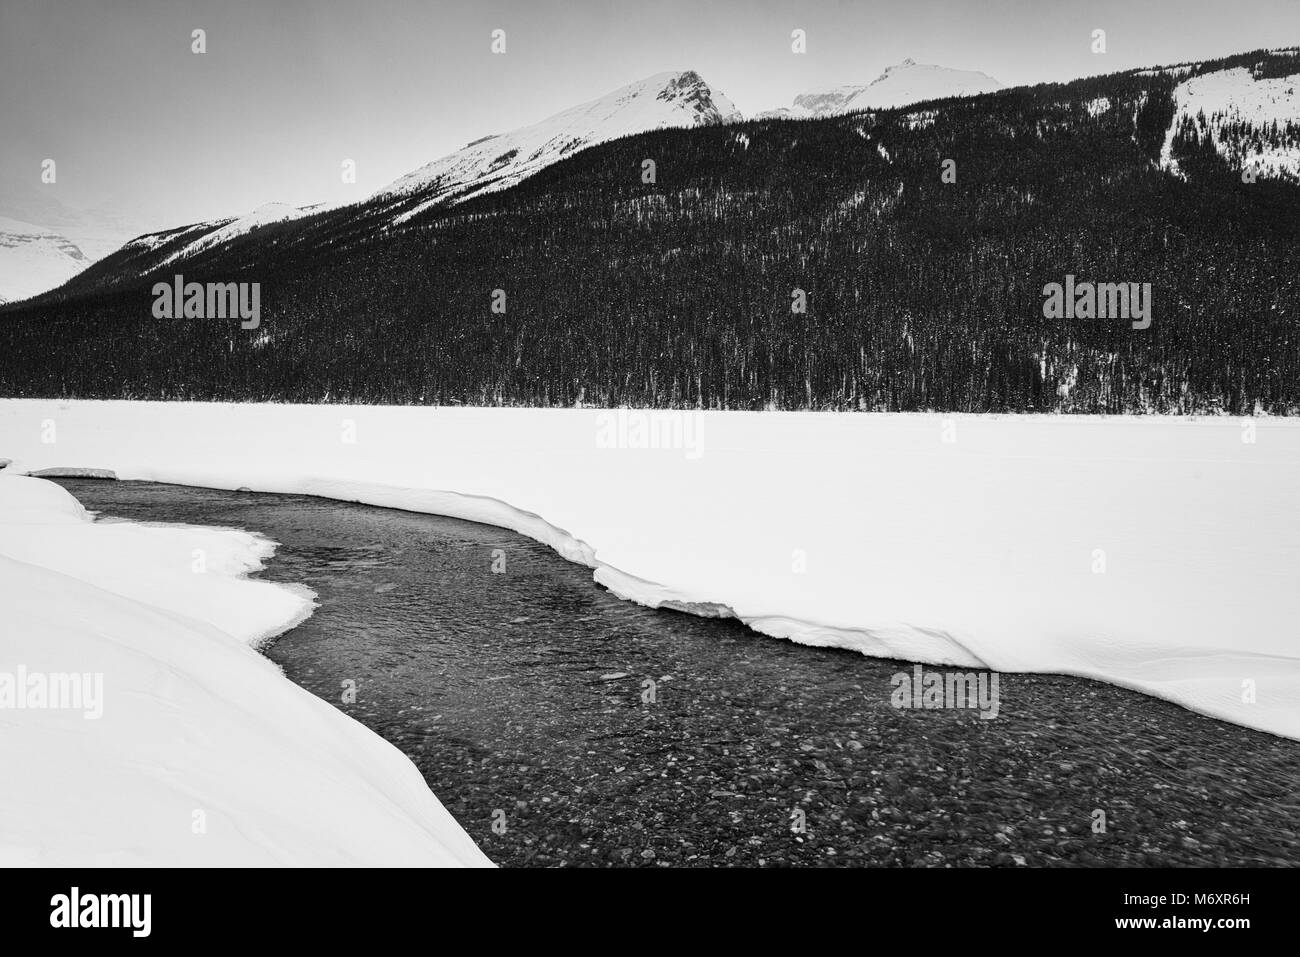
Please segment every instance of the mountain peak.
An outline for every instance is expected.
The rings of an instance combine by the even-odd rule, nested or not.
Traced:
[[[910,57],[887,68],[871,83],[863,85],[845,85],[803,93],[795,97],[791,108],[784,108],[760,114],[758,118],[779,117],[802,118],[834,115],[872,108],[887,109],[933,99],[974,95],[1001,89],[1002,85],[996,79],[981,72],[956,70],[930,64],[920,64]]]
[[[702,117],[705,125],[712,122],[724,122],[740,117],[733,104],[726,98],[715,93],[696,71],[689,70],[674,74],[668,74],[669,78],[656,98],[668,102],[679,101],[687,105]]]
[[[707,126],[736,121],[742,116],[727,97],[711,87],[697,71],[688,70],[660,73],[626,85],[596,99],[569,108],[532,125],[475,141],[400,178],[371,197],[406,206],[410,196],[426,196],[424,201],[397,214],[392,221],[396,225],[441,202],[459,202],[484,192],[507,188],[547,166],[598,143],[658,128]]]

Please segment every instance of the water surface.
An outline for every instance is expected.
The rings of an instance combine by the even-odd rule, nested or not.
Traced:
[[[892,676],[912,666],[832,649],[814,649],[756,635],[737,623],[651,610],[622,601],[593,584],[590,571],[513,532],[464,521],[307,497],[232,492],[148,483],[62,480],[87,507],[115,517],[247,528],[282,543],[262,578],[304,583],[318,592],[320,608],[265,651],[291,679],[380,733],[410,757],[440,800],[493,860],[505,865],[1045,865],[1300,864],[1300,744],[1222,722],[1113,686],[1057,676],[1001,675],[999,717],[983,721],[972,711],[905,711],[891,706]],[[1105,812],[1105,833],[1095,833],[1096,811]],[[355,688],[355,702],[344,702],[347,681]]]

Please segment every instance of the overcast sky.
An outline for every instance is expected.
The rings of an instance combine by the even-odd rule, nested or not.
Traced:
[[[515,128],[659,71],[694,69],[747,114],[789,103],[797,93],[820,86],[868,81],[902,58],[985,72],[1011,86],[1300,43],[1300,0],[887,0],[883,2],[740,0],[346,0],[0,0],[0,187],[0,216],[17,191],[40,187],[40,160],[56,159],[58,198],[75,206],[114,203],[150,229],[245,212],[267,201],[305,203],[359,199],[397,177],[482,136]],[[340,183],[339,164],[348,157],[357,162],[357,184]],[[490,32],[498,27],[507,33],[507,54],[490,53]],[[807,55],[790,53],[790,31],[807,31]],[[1107,30],[1108,53],[1090,53],[1090,32]],[[206,29],[207,54],[191,53],[191,30]]]

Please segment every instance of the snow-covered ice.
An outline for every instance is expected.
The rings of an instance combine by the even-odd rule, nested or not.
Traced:
[[[313,608],[310,593],[245,577],[273,553],[273,543],[248,531],[93,520],[72,496],[55,483],[16,475],[12,468],[0,473],[0,768],[0,866],[487,865],[488,861],[430,791],[412,763],[383,739],[285,678],[253,645],[299,622]],[[17,681],[31,675],[62,675],[99,676],[96,708],[19,707]]]
[[[1300,422],[1283,419],[771,413],[690,413],[692,446],[673,449],[605,441],[610,414],[593,410],[471,409],[0,400],[0,455],[14,459],[11,471],[71,465],[112,469],[120,478],[310,494],[456,516],[515,529],[594,569],[594,577],[619,595],[651,605],[714,602],[765,634],[931,663],[1088,676],[1133,688],[1230,721],[1300,739],[1300,588]],[[58,441],[42,443],[53,423]]]

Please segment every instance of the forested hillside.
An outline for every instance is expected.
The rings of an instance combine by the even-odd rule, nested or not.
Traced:
[[[394,227],[392,206],[356,206],[266,226],[191,259],[158,266],[167,248],[123,249],[44,298],[0,309],[0,394],[15,396],[734,408],[1115,412],[1300,412],[1300,181],[1276,164],[1243,183],[1244,143],[1283,151],[1300,145],[1300,114],[1248,130],[1224,119],[1226,151],[1215,138],[1216,120],[1177,121],[1176,87],[1191,77],[1242,66],[1261,79],[1300,75],[1300,53],[1256,53],[1172,71],[1129,73],[877,112],[810,120],[769,120],[640,134],[584,150],[507,190],[419,213]],[[187,281],[260,282],[262,325],[245,331],[235,319],[154,319],[151,286],[181,271]],[[1152,284],[1152,322],[1143,330],[1122,319],[1044,319],[1043,287],[1068,275],[1082,282]],[[642,181],[646,159],[655,163],[655,183]]]

